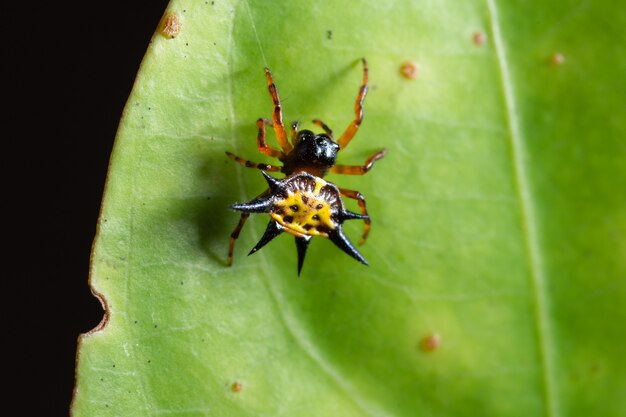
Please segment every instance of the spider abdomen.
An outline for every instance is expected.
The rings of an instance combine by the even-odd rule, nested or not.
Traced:
[[[232,264],[234,245],[250,213],[267,213],[271,219],[262,237],[249,254],[256,252],[277,236],[285,232],[294,236],[298,255],[298,275],[300,273],[308,246],[313,236],[321,236],[327,238],[343,251],[367,266],[367,262],[342,232],[342,225],[345,220],[361,219],[365,222],[360,244],[364,243],[369,233],[371,221],[367,212],[365,199],[360,192],[339,187],[322,179],[328,173],[355,175],[363,175],[369,171],[374,163],[385,156],[386,150],[382,149],[369,157],[363,165],[335,165],[338,152],[346,148],[356,133],[363,120],[363,102],[367,93],[368,69],[366,60],[362,58],[363,70],[363,81],[356,99],[354,110],[355,117],[338,139],[334,141],[332,129],[321,120],[315,118],[312,122],[323,129],[324,133],[317,134],[309,130],[298,130],[298,121],[291,123],[291,142],[288,138],[283,120],[281,102],[269,68],[264,68],[268,89],[274,108],[272,120],[261,118],[257,120],[257,147],[262,154],[279,159],[281,166],[250,161],[226,151],[227,156],[243,166],[261,170],[269,186],[267,190],[251,201],[232,205],[231,208],[242,212],[238,223],[230,236],[227,261],[229,266]],[[361,214],[354,213],[345,209],[341,196],[357,200]],[[269,145],[266,140],[265,126],[273,127],[280,150]],[[286,177],[280,180],[268,175],[265,171],[285,173]]]
[[[285,228],[285,231],[296,236],[319,236],[328,237],[328,233],[337,228],[337,213],[344,211],[338,188],[318,177],[300,174],[295,176],[295,180],[285,182],[286,197],[282,199],[276,199],[270,215],[275,221]]]
[[[345,220],[354,219],[365,219],[369,217],[346,210],[342,200],[340,190],[333,184],[306,172],[299,172],[279,180],[261,171],[269,186],[269,190],[251,201],[232,205],[231,208],[246,213],[267,213],[271,218],[264,234],[260,240],[250,253],[254,253],[260,249],[281,233],[286,232],[295,236],[298,247],[300,269],[310,240],[314,236],[326,237],[350,256],[367,265],[367,262],[342,232],[342,225]]]

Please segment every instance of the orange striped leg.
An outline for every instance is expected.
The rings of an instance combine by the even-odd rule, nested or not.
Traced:
[[[349,143],[355,135],[363,120],[363,102],[368,90],[368,69],[366,60],[363,57],[362,61],[363,65],[363,82],[358,94],[354,108],[355,112],[355,118],[341,136],[337,142],[340,146],[340,149],[344,149]]]
[[[313,122],[316,125],[322,128],[328,136],[332,138],[333,137],[333,133],[331,129],[322,121],[318,119],[314,119]]]
[[[299,123],[298,121],[294,121],[291,125],[291,140],[292,144],[295,144],[295,141],[297,133],[299,127]]]
[[[235,242],[238,238],[241,231],[246,221],[250,215],[249,213],[242,213],[239,221],[236,227],[231,234],[230,238],[227,258],[227,262],[228,266],[232,266],[233,254]]]
[[[274,106],[274,110],[272,115],[273,125],[278,142],[284,153],[287,154],[293,149],[287,138],[287,134],[282,119],[282,109],[280,100],[277,89],[273,81],[269,68],[265,68],[265,72],[267,80],[268,88]]]
[[[359,245],[364,244],[369,234],[371,226],[371,221],[367,212],[366,205],[365,197],[358,191],[341,188],[339,186],[339,190],[342,195],[349,198],[357,200],[362,215],[367,216],[364,220],[364,231],[362,236],[359,241]]]
[[[275,149],[271,146],[267,144],[266,140],[265,125],[272,126],[272,122],[266,119],[261,118],[257,120],[258,131],[257,140],[257,145],[259,152],[269,156],[277,158],[281,160],[285,157],[284,153],[280,151]]]
[[[349,175],[363,175],[369,171],[373,166],[375,161],[382,159],[386,154],[386,148],[369,157],[366,161],[364,165],[360,166],[340,165],[336,165],[330,168],[330,172],[333,173]]]
[[[281,169],[280,167],[273,165],[260,163],[256,163],[252,161],[243,159],[243,158],[237,156],[230,152],[226,152],[227,156],[243,166],[251,168],[255,168],[263,171],[276,172],[280,171]]]

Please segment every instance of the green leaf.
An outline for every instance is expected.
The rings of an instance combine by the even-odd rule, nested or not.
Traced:
[[[174,0],[167,9],[181,20],[180,31],[171,39],[155,33],[126,107],[114,149],[92,261],[91,284],[106,302],[109,322],[81,339],[73,416],[619,416],[626,410],[626,308],[626,54],[626,7],[607,1],[417,1],[306,2],[301,0],[267,2]],[[286,121],[322,119],[339,133],[350,123],[361,76],[360,57],[369,59],[371,90],[365,102],[365,121],[351,145],[340,154],[340,164],[361,164],[372,153],[386,146],[389,154],[364,177],[327,176],[328,180],[365,194],[373,223],[370,239],[360,250],[372,266],[362,266],[322,238],[313,239],[301,277],[297,278],[294,240],[283,235],[251,258],[245,256],[260,237],[268,220],[264,214],[251,217],[237,242],[233,267],[225,266],[228,237],[239,218],[227,205],[248,200],[264,190],[262,174],[229,161],[225,150],[259,162],[274,162],[256,151],[256,119],[272,115],[262,67],[270,66],[281,94]],[[419,65],[415,79],[402,78],[399,67],[407,60]],[[352,241],[358,240],[363,224],[354,220],[345,227]],[[423,347],[424,339],[440,341],[430,350]]]

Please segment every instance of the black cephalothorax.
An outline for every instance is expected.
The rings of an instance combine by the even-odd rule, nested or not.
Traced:
[[[301,130],[296,136],[293,150],[285,157],[281,171],[287,175],[302,171],[315,173],[319,177],[325,176],[330,168],[335,165],[336,156],[339,150],[339,145],[335,142],[326,134],[315,135],[311,130]]]
[[[238,225],[231,235],[228,254],[228,265],[232,264],[234,244],[250,213],[267,213],[271,219],[262,238],[249,254],[256,252],[281,233],[286,232],[294,236],[298,255],[298,275],[301,270],[308,245],[313,236],[326,237],[346,253],[365,265],[368,263],[342,232],[343,221],[351,219],[364,219],[365,228],[359,244],[364,243],[369,233],[371,222],[366,209],[365,198],[357,191],[340,188],[322,178],[328,173],[362,175],[369,171],[375,162],[386,155],[385,149],[371,155],[362,166],[334,165],[338,152],[346,147],[356,133],[363,119],[362,104],[367,92],[368,68],[363,58],[363,81],[355,105],[355,118],[338,140],[334,142],[332,129],[316,118],[313,123],[322,128],[325,133],[317,134],[309,130],[298,131],[298,122],[291,124],[291,143],[288,138],[282,119],[282,109],[278,93],[269,69],[265,69],[268,87],[274,106],[272,121],[260,118],[257,122],[258,129],[257,144],[260,153],[277,158],[283,163],[282,167],[268,164],[256,163],[226,152],[229,157],[242,165],[261,170],[268,184],[269,188],[251,201],[232,205],[231,208],[242,212]],[[281,151],[265,143],[265,126],[273,126]],[[342,196],[357,200],[361,214],[350,212],[344,206]],[[270,176],[264,171],[285,173],[286,177],[280,180]]]

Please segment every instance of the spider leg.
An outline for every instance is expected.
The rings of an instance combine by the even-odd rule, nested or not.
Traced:
[[[364,165],[360,166],[342,165],[336,165],[330,168],[330,172],[332,173],[350,175],[363,175],[369,171],[373,166],[375,161],[382,159],[386,154],[386,148],[370,156],[366,161]]]
[[[364,244],[369,234],[371,226],[371,221],[367,212],[365,198],[360,192],[339,187],[340,194],[346,197],[357,200],[362,216],[368,216],[364,218],[364,231],[360,240],[359,241],[359,245]]]
[[[294,121],[291,125],[291,140],[292,144],[295,144],[295,141],[297,133],[299,127],[299,123],[298,121]]]
[[[281,160],[285,157],[284,153],[280,151],[275,149],[271,146],[266,143],[265,125],[272,126],[272,122],[266,119],[261,118],[257,120],[258,131],[257,140],[257,145],[259,152],[269,156],[277,158]]]
[[[333,137],[333,133],[331,129],[322,121],[318,119],[314,119],[312,122],[316,125],[322,128],[328,136],[332,138]]]
[[[363,65],[363,82],[358,94],[354,108],[356,117],[346,129],[337,142],[342,150],[345,148],[353,138],[361,124],[363,119],[363,102],[368,90],[368,69],[367,62],[363,57],[362,61]]]
[[[236,227],[231,234],[230,237],[227,261],[228,266],[232,266],[233,254],[235,242],[238,238],[241,231],[246,221],[250,215],[250,213],[245,213],[241,213],[240,219]]]
[[[274,105],[274,110],[272,115],[273,125],[278,142],[284,153],[287,154],[293,149],[287,138],[287,134],[282,119],[282,108],[277,89],[272,78],[271,71],[266,66],[265,71],[267,81],[268,89]]]
[[[258,169],[262,171],[277,172],[282,168],[274,165],[259,163],[244,159],[230,152],[226,152],[227,156],[245,167]]]
[[[227,258],[227,262],[228,266],[232,266],[233,251],[235,242],[238,238],[241,231],[246,221],[250,215],[254,210],[250,211],[242,211],[239,222],[231,234],[229,244],[228,254]],[[267,195],[272,189],[267,189],[252,200],[253,202]],[[240,204],[236,204],[230,207],[235,208],[234,206],[241,206]],[[263,174],[267,177],[270,175]]]

